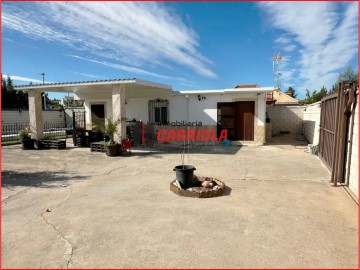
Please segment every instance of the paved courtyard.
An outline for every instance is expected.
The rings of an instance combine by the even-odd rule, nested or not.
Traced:
[[[108,157],[103,153],[91,153],[88,148],[69,148],[65,150],[22,151],[19,145],[2,147],[2,268],[75,268],[106,267],[129,268],[141,267],[164,268],[190,267],[197,268],[273,268],[277,267],[358,268],[358,206],[342,187],[333,187],[329,184],[330,174],[317,157],[308,153],[302,143],[291,136],[285,136],[272,139],[269,145],[237,147],[198,147],[185,156],[185,161],[197,167],[196,174],[215,177],[225,182],[228,187],[223,197],[203,199],[178,197],[169,190],[169,183],[175,178],[173,167],[181,164],[181,154],[173,151],[161,152],[135,152],[129,157]]]

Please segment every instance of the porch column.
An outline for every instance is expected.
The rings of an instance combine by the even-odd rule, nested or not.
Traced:
[[[125,139],[126,137],[126,117],[125,96],[125,85],[121,84],[120,84],[113,86],[112,95],[112,120],[115,121],[119,119],[123,120],[119,123],[118,127],[118,131],[115,135],[114,137],[115,141],[121,142],[121,139]]]
[[[39,140],[43,138],[43,123],[42,106],[41,91],[37,90],[28,90],[29,113],[30,123],[30,127],[31,137],[34,139]]]

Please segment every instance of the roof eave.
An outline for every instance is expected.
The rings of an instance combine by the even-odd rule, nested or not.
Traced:
[[[273,91],[274,91],[274,87],[261,87],[257,88],[240,88],[222,89],[206,90],[202,90],[178,91],[178,93],[183,94],[225,94],[230,93],[228,94],[235,93],[233,94],[250,93],[269,93]]]
[[[134,77],[133,79],[122,79],[112,80],[94,81],[74,82],[58,83],[44,84],[40,84],[24,85],[14,86],[15,91],[16,90],[21,90],[38,89],[38,90],[55,88],[64,87],[79,87],[83,86],[100,85],[122,84],[135,83],[137,81]]]

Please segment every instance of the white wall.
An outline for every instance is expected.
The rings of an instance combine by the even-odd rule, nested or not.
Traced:
[[[258,114],[258,125],[261,126],[265,125],[266,121],[266,107],[265,94],[260,94],[262,95],[258,95],[258,104],[257,102],[258,108],[257,106]]]
[[[310,144],[317,145],[319,144],[320,126],[321,104],[321,102],[317,102],[306,106],[304,110],[304,117],[303,121],[304,125],[304,135],[307,140]]]
[[[211,94],[213,95],[201,95],[207,98],[199,101],[197,95],[188,95],[189,122],[193,122],[197,121],[202,123],[202,125],[217,125],[217,102],[232,102],[236,100],[250,100],[255,101],[255,110],[257,110],[255,119],[258,125],[264,125],[265,119],[265,100],[263,94],[258,96],[255,94],[235,94],[217,95]],[[132,119],[142,120],[146,122],[149,120],[148,111],[148,101],[151,98],[133,98],[127,99],[126,112],[127,118]],[[176,95],[168,98],[169,102],[169,122],[182,121],[187,121],[187,100],[185,95]]]
[[[29,119],[29,111],[27,110],[21,110],[21,113],[17,110],[2,110],[2,125],[19,124],[21,124],[28,125],[30,120]],[[63,111],[43,111],[43,119],[44,123],[48,123],[59,124],[59,125],[64,124],[64,115]]]
[[[144,122],[148,122],[149,121],[148,110],[148,104],[149,98],[133,98],[129,99],[125,99],[127,100],[126,109],[126,116],[128,119],[132,119],[141,120]]]
[[[184,96],[174,96],[169,99],[169,121],[171,122],[187,120],[187,104],[186,97]],[[190,97],[189,99],[189,107],[190,105]],[[189,113],[189,117],[190,119],[190,115]]]
[[[305,106],[294,106],[276,105],[274,106],[267,106],[266,110],[267,110],[270,120],[272,124],[273,134],[278,134],[281,132],[289,132],[293,134],[303,134],[303,118]]]
[[[352,146],[350,168],[349,179],[347,180],[349,184],[349,188],[359,199],[359,155],[358,157],[359,151],[359,107],[357,103],[355,110],[354,124],[352,138]],[[349,158],[349,148],[350,146],[348,144],[348,157],[346,158]],[[350,132],[350,126],[349,129],[349,139],[348,137],[349,140],[351,135]],[[345,177],[347,173],[348,168],[346,168],[346,172]],[[350,124],[351,126],[351,122],[350,120]],[[347,167],[347,162],[346,165]]]
[[[217,125],[217,103],[222,102],[231,102],[244,100],[244,101],[248,100],[255,101],[255,108],[256,110],[258,98],[256,94],[231,94],[217,95],[211,94],[213,95],[200,95],[207,98],[199,101],[197,95],[189,95],[189,117],[191,122],[197,121],[199,122],[201,121],[203,125]],[[182,97],[183,98],[178,100],[175,104],[175,111],[180,111],[182,110],[186,112],[186,98]],[[186,115],[179,115],[174,116],[176,117],[170,121],[179,121],[186,120]],[[259,112],[255,112],[256,116]],[[258,121],[257,116],[255,120]],[[182,116],[183,118],[179,117]]]
[[[156,98],[131,98],[127,99],[126,110],[126,118],[131,119],[141,120],[145,122],[149,122],[149,114],[148,101]],[[172,96],[174,97],[167,98],[169,102],[168,109],[169,107],[169,121],[172,122],[172,121],[187,120],[186,105],[186,100],[185,96]]]

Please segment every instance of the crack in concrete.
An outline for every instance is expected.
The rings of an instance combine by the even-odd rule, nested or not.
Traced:
[[[16,229],[15,234],[17,233],[34,220],[40,216],[45,220],[48,225],[52,225],[46,221],[48,220],[43,216],[44,212],[41,212],[34,217],[29,220],[24,224],[17,230]],[[55,210],[63,204],[70,199],[73,193],[73,191],[74,190],[70,189],[70,194],[68,197],[53,208],[51,208],[51,211]],[[14,248],[16,244],[19,239],[17,239],[11,243],[11,247],[9,248],[9,252]],[[5,259],[12,256],[7,256],[5,255],[3,259]],[[71,250],[71,258],[73,254],[73,250]],[[57,231],[54,227],[53,228]],[[14,195],[16,195],[15,193]],[[68,264],[69,266],[69,263]]]
[[[71,198],[73,194],[73,190],[70,188],[70,195],[64,200],[53,208],[51,209],[52,211],[56,209],[66,202]]]
[[[118,167],[110,170],[103,175],[109,175],[115,171],[120,169],[128,167],[127,165],[119,167]]]
[[[74,244],[58,230],[54,224],[50,223],[44,215],[44,213],[43,212],[40,216],[43,218],[47,225],[49,225],[53,230],[57,232],[57,234],[61,237],[68,247],[65,253],[63,254],[68,256],[66,264],[67,268],[70,268],[71,264],[71,261],[74,254],[74,249],[76,248]]]
[[[14,232],[16,233],[23,229],[25,226],[29,224],[38,217],[42,215],[44,213],[42,212],[38,214],[34,217],[29,220],[24,224],[17,230]],[[70,195],[64,200],[53,208],[51,208],[51,212],[52,211],[58,208],[59,207],[64,203],[70,199],[73,193],[72,189],[70,189]]]
[[[9,196],[3,200],[2,199],[2,204],[5,204],[13,200],[13,199],[17,199],[18,197],[18,196],[22,195],[22,194],[27,192],[28,190],[32,188],[33,187],[28,187],[14,194]]]
[[[2,260],[3,262],[7,259],[15,256],[10,254],[12,253],[11,252],[15,246],[18,240],[17,238],[16,240],[12,242],[10,247],[8,251],[8,254],[4,254],[4,252],[2,252],[3,256]],[[4,246],[3,249],[4,251]]]
[[[246,180],[246,177],[248,173],[248,169],[245,169],[245,171],[244,175],[243,180]]]

